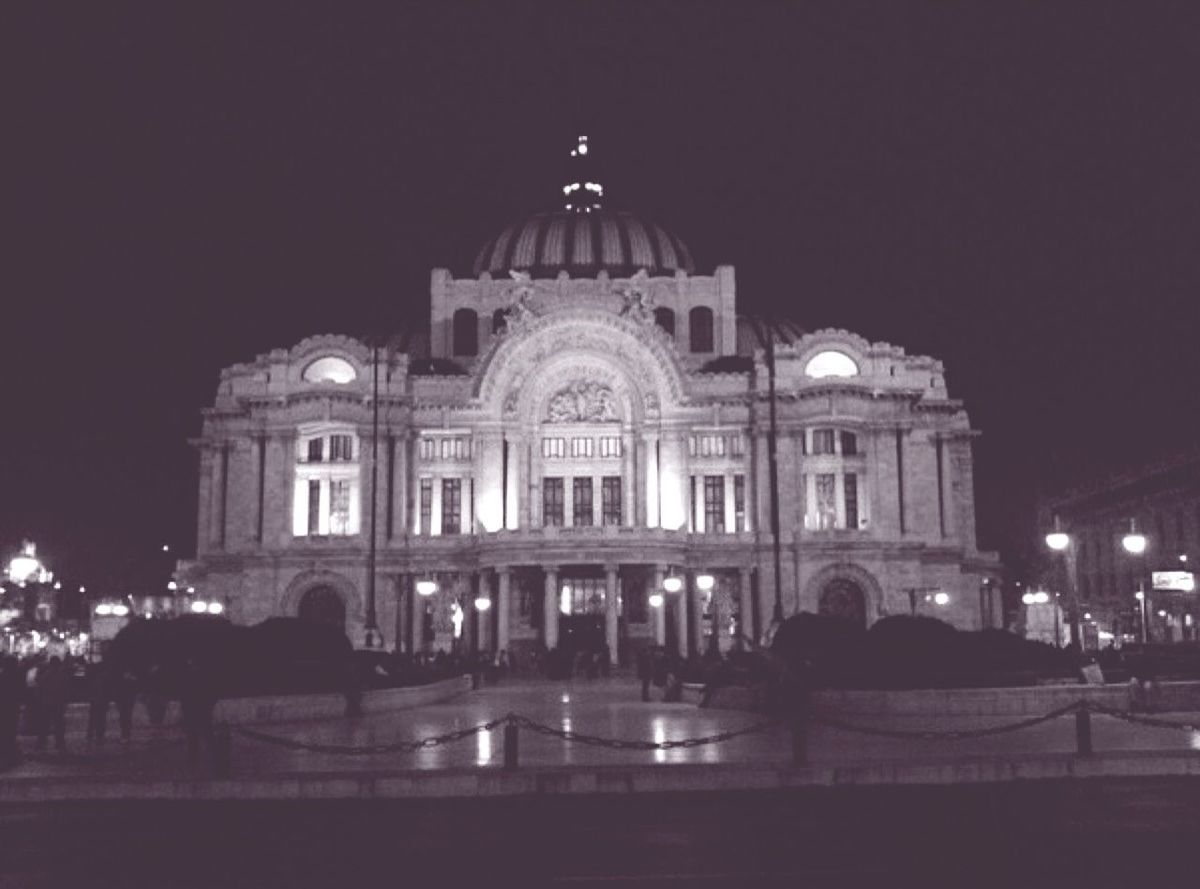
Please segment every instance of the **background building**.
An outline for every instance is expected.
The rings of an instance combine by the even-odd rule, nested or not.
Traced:
[[[781,610],[837,613],[867,623],[893,613],[930,612],[968,629],[998,623],[1000,607],[986,582],[998,571],[997,558],[976,547],[970,423],[962,405],[949,397],[941,363],[837,329],[805,333],[790,323],[758,323],[738,315],[733,267],[700,275],[683,240],[647,219],[602,207],[603,188],[588,172],[586,139],[572,153],[581,170],[563,186],[565,208],[510,225],[480,249],[469,278],[438,268],[431,273],[430,326],[376,343],[340,336],[317,336],[223,371],[214,406],[206,410],[201,438],[198,557],[179,578],[228,603],[232,618],[249,622],[285,613],[344,625],[357,642],[379,627],[388,643],[409,651],[449,646],[465,617],[464,643],[491,650],[607,646],[613,661],[656,639],[686,652],[735,645],[740,634],[758,638],[773,618],[778,570]],[[771,407],[775,407],[780,558],[776,569],[771,517]],[[656,607],[650,598],[672,575],[683,588]]]
[[[1045,584],[1061,596],[1078,595],[1080,618],[1088,641],[1088,625],[1094,627],[1094,641],[1106,642],[1109,634],[1132,641],[1140,638],[1143,612],[1149,641],[1166,642],[1195,639],[1200,600],[1191,574],[1200,556],[1200,451],[1192,451],[1102,478],[1046,499],[1040,509],[1043,528],[1051,528],[1056,521],[1070,535],[1071,545],[1064,559],[1046,561]],[[1133,527],[1146,538],[1145,553],[1138,557],[1127,552],[1121,542]]]

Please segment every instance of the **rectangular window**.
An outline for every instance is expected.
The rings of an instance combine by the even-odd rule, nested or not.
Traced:
[[[323,449],[324,439],[320,438],[314,438],[307,441],[307,462],[321,462],[323,459]]]
[[[725,515],[724,476],[704,475],[704,493],[705,529],[707,533],[723,533],[725,529]]]
[[[420,481],[420,532],[427,535],[431,533],[432,509],[432,480],[427,478]]]
[[[737,473],[734,477],[734,496],[735,530],[740,531],[747,531],[746,516],[745,491],[745,476]]]
[[[817,527],[821,530],[835,529],[837,516],[836,501],[836,478],[833,473],[816,475],[816,497]]]
[[[622,442],[620,437],[616,436],[605,436],[600,438],[600,453],[602,457],[620,457],[622,454]]]
[[[557,438],[551,437],[542,439],[542,456],[548,458],[556,457],[561,458],[566,455],[564,438]]]
[[[801,430],[799,434],[801,456],[805,456],[809,453],[808,442],[808,434],[807,430]]]
[[[543,481],[543,526],[551,526],[560,527],[564,525],[564,480],[560,477],[545,477]]]
[[[330,436],[330,460],[344,462],[353,460],[352,443],[352,436],[343,434],[339,434]]]
[[[693,435],[688,437],[688,448],[689,456],[693,457],[697,456],[698,441],[697,436]]]
[[[621,478],[617,476],[607,476],[602,479],[602,525],[620,525],[622,521],[622,499]]]
[[[743,456],[745,452],[745,442],[742,434],[734,434],[730,436],[730,447],[732,456]]]
[[[461,480],[456,478],[442,479],[442,534],[451,535],[460,533],[461,527]]]
[[[319,480],[310,480],[308,484],[308,535],[316,535],[320,534],[320,490],[321,486]]]
[[[813,431],[813,451],[814,455],[835,454],[835,434],[833,429],[817,429]]]
[[[330,508],[329,533],[333,535],[344,535],[349,533],[350,513],[350,482],[346,480],[335,480],[330,482]]]
[[[698,529],[698,519],[700,507],[697,492],[696,476],[689,476],[689,489],[688,493],[689,513],[689,524],[688,531],[695,533]]]
[[[846,520],[846,528],[852,530],[858,529],[859,525],[858,495],[857,474],[848,472],[844,477],[844,509]]]
[[[841,440],[842,452],[843,456],[850,456],[857,455],[857,437],[855,433],[844,431],[840,433]]]
[[[593,456],[594,452],[594,440],[590,437],[574,437],[571,441],[571,456],[576,458],[581,457],[589,458]]]
[[[593,481],[591,477],[573,478],[573,526],[593,526]]]

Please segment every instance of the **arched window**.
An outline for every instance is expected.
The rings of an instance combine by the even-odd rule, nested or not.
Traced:
[[[494,311],[492,318],[492,333],[495,334],[502,332],[506,326],[506,309],[498,309]]]
[[[456,311],[453,317],[453,354],[457,356],[475,356],[478,352],[478,314],[473,310],[464,308]]]
[[[655,309],[654,315],[655,323],[669,335],[674,339],[676,328],[676,320],[674,311],[670,308],[660,307]]]
[[[691,310],[689,317],[690,347],[692,353],[704,353],[713,351],[713,329],[714,325],[712,309],[705,307],[696,307]]]

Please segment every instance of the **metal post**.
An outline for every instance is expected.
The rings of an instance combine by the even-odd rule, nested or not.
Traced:
[[[364,631],[366,648],[371,649],[379,646],[376,606],[376,575],[378,460],[379,415],[379,351],[377,346],[372,348],[373,372],[372,425],[370,510],[366,610]]]
[[[774,342],[774,331],[772,325],[765,323],[767,342],[767,359],[769,399],[768,469],[769,473],[771,525],[773,548],[773,561],[775,593],[772,621],[777,629],[784,619],[782,603],[781,576],[781,560],[777,452],[776,377]]]
[[[504,770],[514,771],[518,768],[519,748],[519,728],[515,722],[511,721],[505,723],[504,732]]]
[[[1093,750],[1090,715],[1090,710],[1084,701],[1075,712],[1075,727],[1077,746],[1077,754],[1081,756],[1091,755]]]

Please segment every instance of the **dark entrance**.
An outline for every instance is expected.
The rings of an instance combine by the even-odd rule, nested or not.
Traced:
[[[605,641],[605,632],[604,617],[588,614],[581,615],[559,615],[559,649],[565,662],[575,666],[574,672],[576,676],[586,671],[588,665],[596,662],[597,656],[603,652]]]
[[[344,633],[346,616],[345,606],[340,596],[333,588],[326,586],[317,586],[306,591],[301,598],[298,607],[298,615],[300,619],[308,622],[336,627]]]
[[[866,623],[865,597],[860,586],[851,580],[840,577],[829,582],[822,591],[819,603],[819,613],[852,621],[865,627]]]

